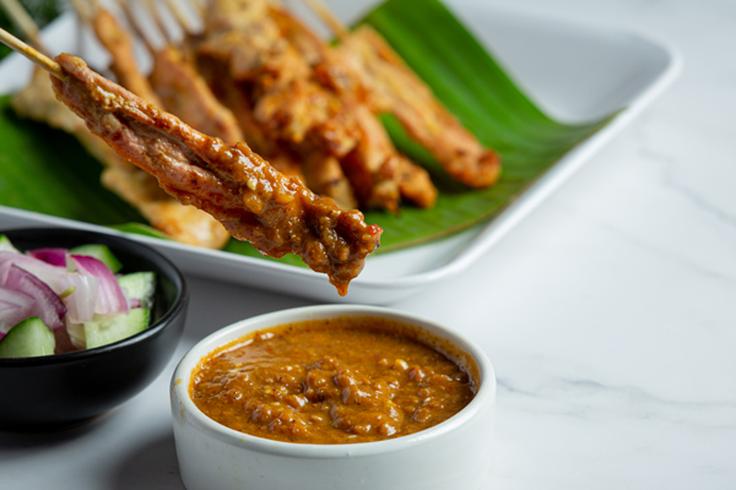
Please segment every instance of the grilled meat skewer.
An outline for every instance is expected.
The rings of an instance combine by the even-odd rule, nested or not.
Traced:
[[[298,254],[314,271],[326,273],[341,294],[346,294],[349,283],[363,269],[365,257],[378,247],[381,232],[380,228],[366,224],[360,211],[342,211],[331,199],[318,197],[295,180],[286,178],[242,143],[232,146],[196,131],[172,115],[162,112],[125,89],[93,72],[81,59],[66,53],[55,58],[64,73],[63,79],[53,78],[53,86],[58,97],[86,122],[90,130],[108,143],[119,155],[155,176],[160,186],[183,203],[193,205],[216,217],[235,238],[249,241],[263,253],[276,257],[291,253]]]

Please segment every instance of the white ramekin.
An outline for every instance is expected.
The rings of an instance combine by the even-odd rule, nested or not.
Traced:
[[[428,320],[389,309],[349,305],[345,306],[318,306],[287,310],[255,317],[225,328],[202,340],[187,353],[175,371],[170,388],[174,433],[181,477],[188,490],[244,489],[249,490],[323,490],[360,489],[383,490],[462,490],[481,488],[490,469],[492,425],[496,388],[496,381],[492,365],[482,350],[455,333]],[[422,328],[437,337],[448,340],[467,353],[476,361],[480,376],[478,393],[468,406],[448,420],[429,429],[410,435],[385,441],[342,445],[312,445],[287,443],[265,439],[234,431],[212,420],[199,410],[188,395],[192,371],[202,358],[217,348],[257,330],[294,322],[351,316],[372,316],[392,319]]]

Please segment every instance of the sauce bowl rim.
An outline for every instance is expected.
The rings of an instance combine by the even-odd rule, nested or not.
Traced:
[[[427,442],[455,430],[476,416],[486,405],[495,403],[496,389],[495,370],[485,352],[465,337],[432,320],[416,315],[389,308],[359,305],[321,305],[288,309],[252,317],[223,328],[202,339],[187,352],[176,367],[170,385],[173,417],[188,418],[194,427],[230,445],[268,454],[313,459],[331,459],[357,457],[397,451]],[[478,390],[471,402],[456,414],[441,423],[418,432],[395,438],[378,441],[347,444],[308,444],[278,441],[252,435],[234,430],[212,419],[199,409],[191,398],[189,389],[192,374],[203,358],[219,348],[252,332],[285,324],[327,318],[338,318],[342,316],[374,316],[387,318],[411,325],[432,335],[448,341],[471,357],[476,364],[479,374]]]

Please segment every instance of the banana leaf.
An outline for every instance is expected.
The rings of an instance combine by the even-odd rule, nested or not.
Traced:
[[[367,221],[385,228],[380,253],[385,253],[442,238],[491,219],[500,213],[569,151],[606,125],[611,117],[580,125],[564,124],[549,117],[525,94],[502,67],[439,0],[388,0],[367,14],[362,21],[379,31],[412,68],[431,88],[446,107],[486,145],[499,151],[503,160],[503,176],[496,186],[483,190],[470,190],[450,181],[426,150],[411,140],[393,116],[386,114],[383,121],[400,150],[429,169],[440,191],[436,206],[428,211],[404,206],[398,214],[371,211],[366,213]],[[100,166],[71,137],[38,124],[18,119],[9,107],[9,96],[0,97],[0,204],[117,228],[136,233],[151,234],[138,213],[99,185]],[[255,249],[246,243],[233,241],[225,248],[232,253],[261,257]],[[284,257],[281,261],[296,265],[302,264],[297,257]]]

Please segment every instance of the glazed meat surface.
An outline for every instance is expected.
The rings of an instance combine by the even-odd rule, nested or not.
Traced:
[[[91,131],[101,137],[121,156],[157,178],[160,186],[183,203],[193,205],[216,217],[235,238],[249,241],[263,253],[277,258],[291,252],[299,255],[315,271],[326,273],[341,294],[346,294],[349,283],[362,270],[366,256],[378,247],[381,232],[380,228],[366,224],[360,211],[343,211],[331,199],[318,197],[295,180],[286,178],[243,143],[230,147],[220,140],[200,133],[173,116],[161,111],[119,86],[95,73],[79,58],[66,54],[56,57],[65,74],[64,80],[54,79],[53,83],[57,96],[85,121]]]
[[[367,95],[370,104],[375,112],[387,112],[395,114],[410,135],[428,149],[451,176],[465,185],[476,188],[488,187],[498,180],[501,170],[500,159],[494,151],[483,147],[469,131],[437,101],[430,89],[411,71],[379,34],[369,27],[364,26],[349,35],[336,50],[343,52],[342,60],[349,65],[353,74],[357,75]]]
[[[132,38],[111,12],[103,8],[98,8],[95,14],[91,19],[91,24],[97,38],[111,56],[111,63],[110,67],[118,82],[132,92],[154,104],[161,105],[148,81],[139,68],[136,61]]]
[[[212,93],[206,82],[189,63],[180,51],[172,46],[168,46],[155,53],[154,58],[153,70],[150,77],[150,82],[164,108],[198,130],[208,135],[221,138],[230,145],[244,140],[233,113],[222,105]]]
[[[337,64],[327,67],[323,60],[330,58],[333,50],[288,12],[265,1],[215,0],[207,12],[203,41],[197,49],[198,65],[205,71],[216,70],[217,75],[207,77],[217,87],[215,91],[230,108],[234,107],[244,133],[255,132],[256,149],[270,158],[268,147],[286,145],[297,158],[306,164],[303,168],[305,181],[315,191],[332,197],[346,208],[356,201],[363,207],[397,211],[402,197],[420,206],[428,207],[434,204],[435,189],[425,171],[407,159],[397,162],[401,157],[375,116],[360,100],[350,94],[333,89],[323,82],[323,70],[331,70],[330,77],[339,77]],[[237,102],[233,91],[239,92],[241,101]],[[374,145],[376,139],[380,140],[380,146]]]
[[[182,205],[158,187],[156,180],[146,173],[122,159],[103,141],[88,130],[84,121],[56,98],[48,75],[38,68],[34,73],[30,83],[13,97],[12,104],[14,109],[20,116],[44,123],[73,135],[104,167],[101,178],[102,184],[138,210],[150,224],[178,242],[209,248],[221,248],[226,244],[230,237],[222,225],[208,214],[192,206]]]

